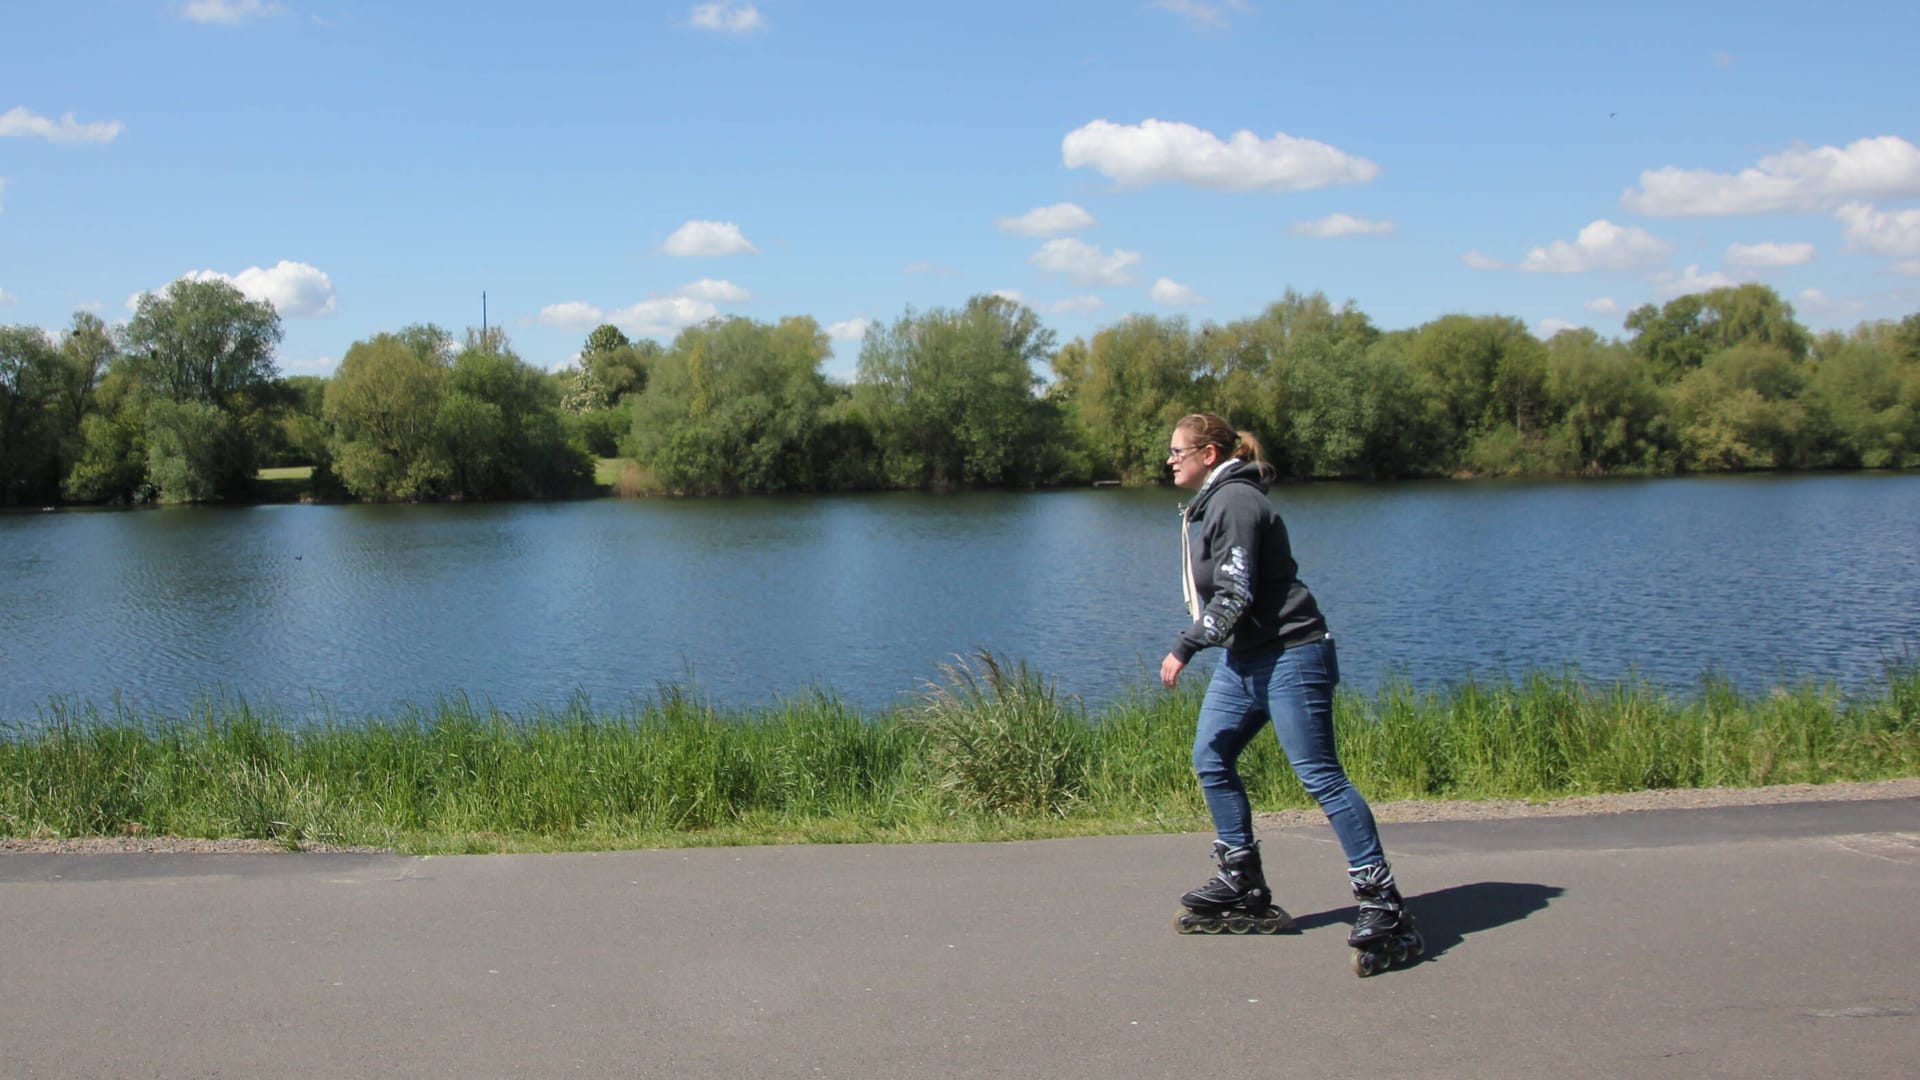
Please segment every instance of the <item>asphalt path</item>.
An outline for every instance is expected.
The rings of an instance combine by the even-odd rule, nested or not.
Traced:
[[[1920,1068],[1920,798],[1550,818],[1386,826],[1386,843],[1429,946],[1426,961],[1364,980],[1350,973],[1345,937],[1353,913],[1338,849],[1324,826],[1271,831],[1263,838],[1269,875],[1301,932],[1272,938],[1175,935],[1175,897],[1207,876],[1209,837],[1182,835],[965,845],[767,847],[531,856],[231,855],[0,855],[0,1077],[1397,1077],[1916,1077]]]

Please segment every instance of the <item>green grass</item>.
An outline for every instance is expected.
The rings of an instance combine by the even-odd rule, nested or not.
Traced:
[[[568,850],[749,843],[968,840],[1204,829],[1206,816],[1187,762],[1200,686],[1169,694],[1143,688],[1091,714],[1025,667],[986,654],[945,668],[913,706],[869,715],[824,694],[805,695],[749,710],[722,710],[677,687],[611,713],[581,702],[516,716],[454,698],[393,715],[301,724],[234,700],[209,701],[182,715],[157,716],[51,704],[34,723],[0,731],[0,836],[78,836],[135,833],[374,845],[412,852]],[[1816,685],[1743,695],[1716,681],[1681,699],[1633,681],[1595,687],[1566,674],[1421,692],[1403,684],[1338,697],[1335,716],[1344,762],[1372,800],[1548,797],[1665,788],[1835,782],[1920,775],[1920,664],[1893,664],[1873,691],[1849,697]],[[1271,738],[1260,738],[1242,762],[1259,809],[1310,805]]]
[[[313,492],[312,472],[314,468],[309,465],[260,469],[255,473],[259,497],[268,502],[296,502]]]

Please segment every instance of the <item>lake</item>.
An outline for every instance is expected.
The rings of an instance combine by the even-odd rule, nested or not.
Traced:
[[[678,683],[727,706],[750,706],[821,687],[867,709],[897,705],[955,655],[984,647],[1026,662],[1094,705],[1147,685],[1182,622],[1175,488],[1044,492],[575,502],[542,504],[174,508],[0,514],[0,719],[32,725],[52,699],[175,712],[208,695],[239,697],[301,715],[366,716],[456,693],[512,710],[563,705],[576,694],[609,709]],[[1631,674],[1685,692],[1712,671],[1747,689],[1810,680],[1871,687],[1885,663],[1920,647],[1920,475],[1839,474],[1588,481],[1288,485],[1274,490],[1306,579],[1329,614],[1348,687],[1366,689],[1393,675],[1436,689],[1461,679],[1573,667],[1601,682]]]

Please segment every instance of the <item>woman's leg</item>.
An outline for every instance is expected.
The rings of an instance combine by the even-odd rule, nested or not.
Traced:
[[[1339,680],[1337,657],[1333,641],[1329,639],[1285,650],[1278,658],[1266,687],[1266,704],[1286,756],[1307,791],[1322,807],[1352,867],[1371,866],[1385,860],[1371,808],[1346,775],[1337,756],[1332,713],[1333,691]]]
[[[1223,658],[1211,679],[1198,715],[1192,762],[1220,841],[1235,849],[1253,844],[1252,817],[1244,783],[1236,767],[1237,759],[1249,741],[1269,719],[1243,673],[1235,671],[1231,658]]]

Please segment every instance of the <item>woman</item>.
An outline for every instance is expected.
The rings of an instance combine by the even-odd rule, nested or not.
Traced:
[[[1192,760],[1218,835],[1213,847],[1219,873],[1181,899],[1192,914],[1179,920],[1182,932],[1285,930],[1292,920],[1273,905],[1253,833],[1250,804],[1235,762],[1255,734],[1271,721],[1292,768],[1326,814],[1346,854],[1358,916],[1348,942],[1365,953],[1417,952],[1417,938],[1387,862],[1369,806],[1347,777],[1335,752],[1331,697],[1339,677],[1334,642],[1313,596],[1298,578],[1286,528],[1267,497],[1268,469],[1256,438],[1214,415],[1186,416],[1174,426],[1168,458],[1177,487],[1198,493],[1182,506],[1184,586],[1191,622],[1161,665],[1161,683],[1171,689],[1196,652],[1216,645],[1226,650],[1200,708]]]

